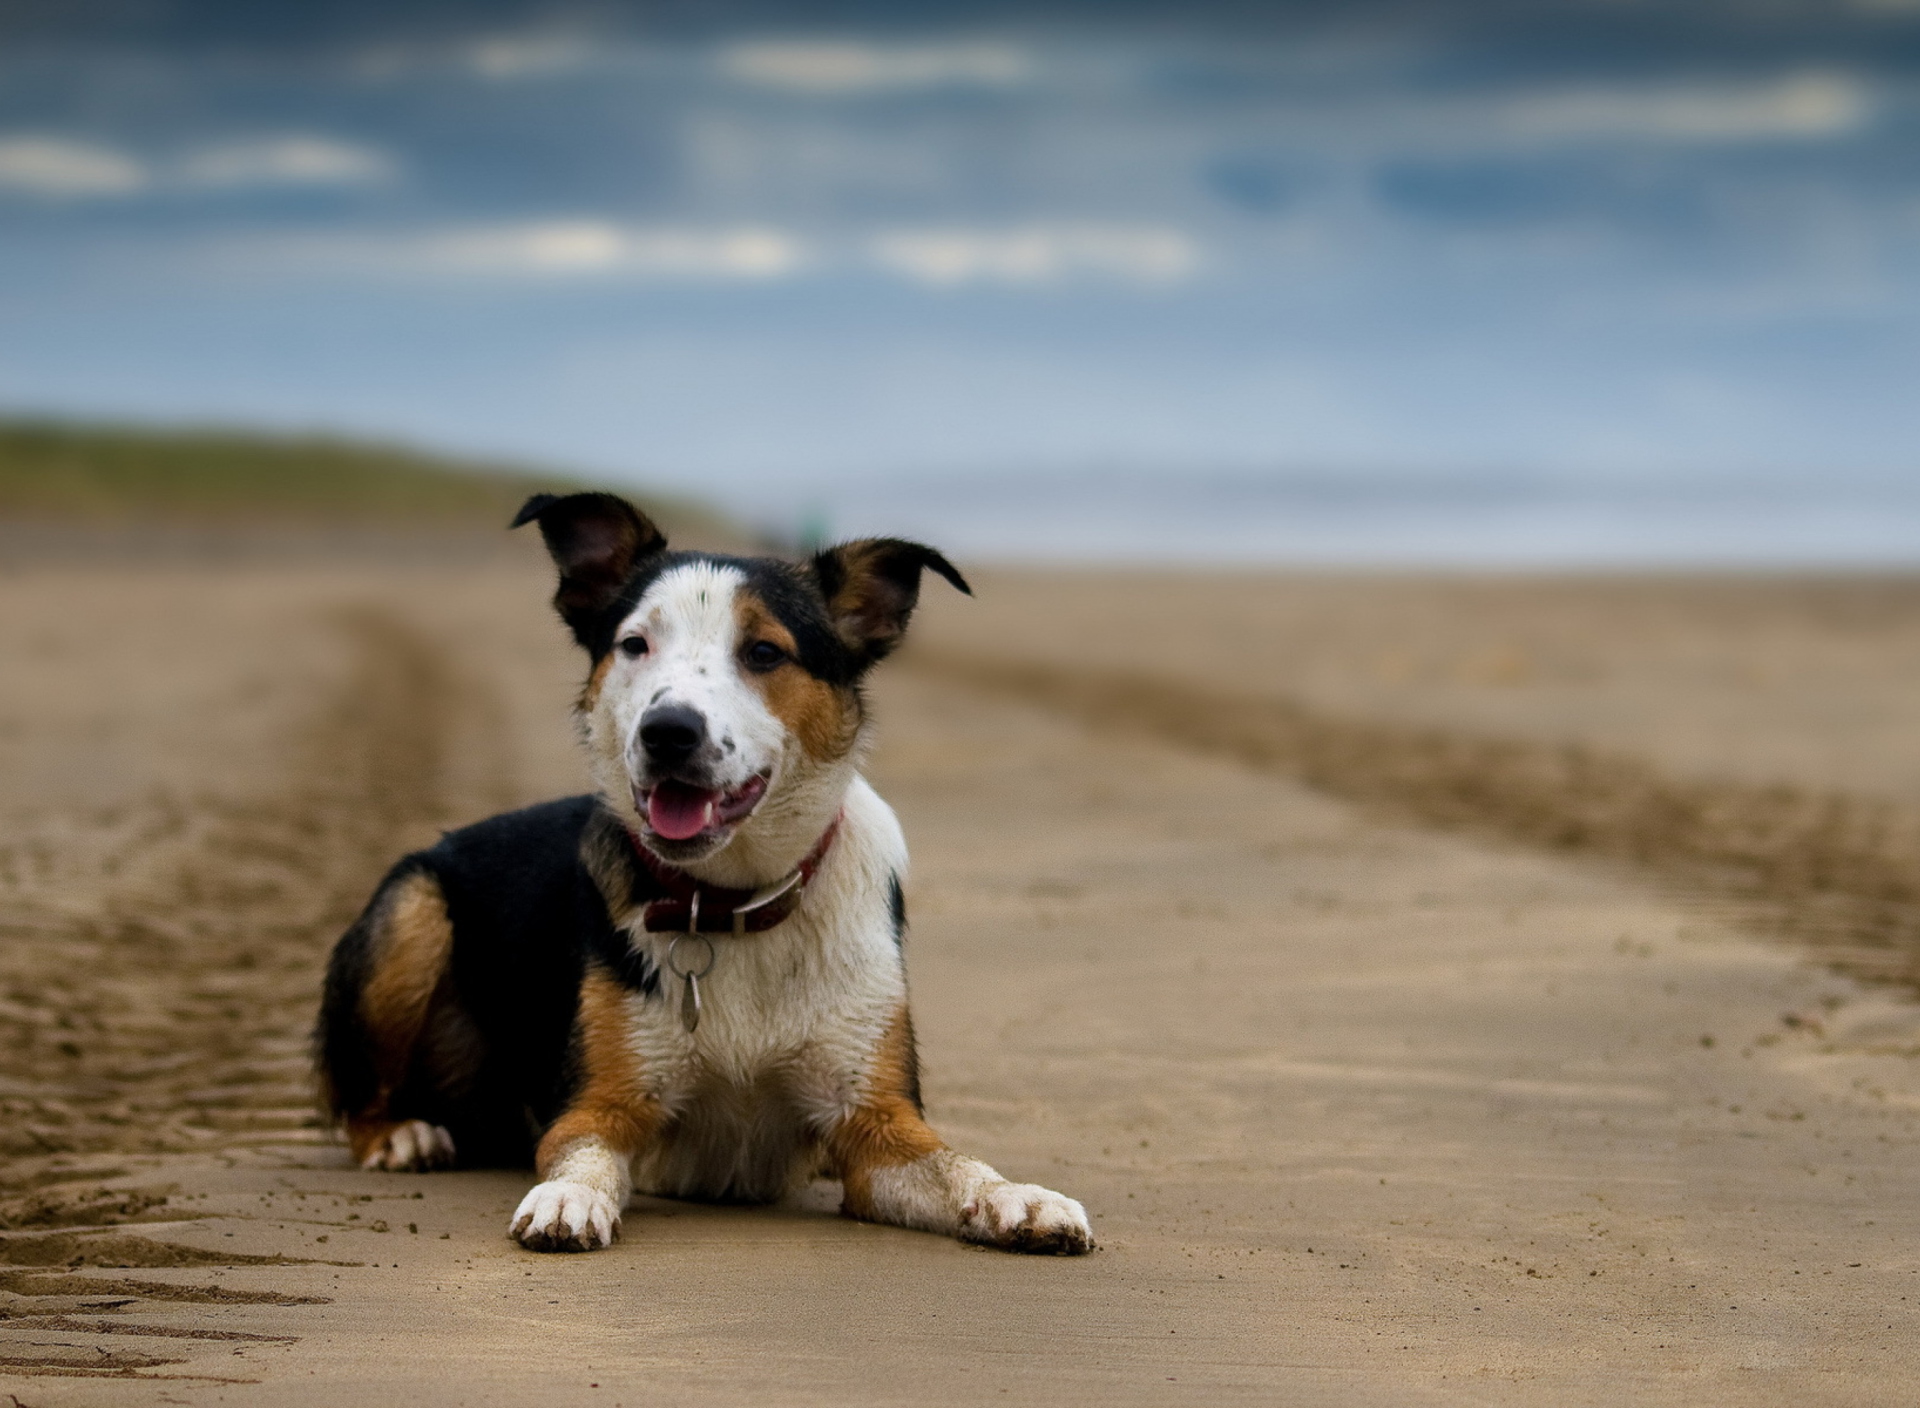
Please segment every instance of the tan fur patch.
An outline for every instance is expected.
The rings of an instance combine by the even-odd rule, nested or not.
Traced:
[[[861,1103],[828,1134],[828,1152],[844,1187],[843,1211],[862,1219],[872,1215],[871,1174],[876,1169],[907,1165],[944,1148],[944,1143],[926,1123],[913,1100],[916,1064],[909,1013],[902,1007],[875,1048],[866,1075],[866,1090]]]
[[[353,1118],[347,1122],[346,1133],[352,1158],[356,1165],[361,1165],[377,1149],[383,1147],[390,1132],[406,1122],[380,1118]]]
[[[747,679],[761,695],[770,711],[799,741],[810,759],[824,763],[842,757],[854,746],[860,722],[858,700],[851,690],[839,689],[811,675],[797,663],[790,662],[763,674],[747,671]],[[791,633],[756,594],[743,588],[735,596],[736,627],[742,648],[756,640],[767,640],[792,656],[797,654],[797,644]]]
[[[876,563],[880,556],[878,544],[864,540],[844,544],[835,550],[843,573],[841,584],[829,601],[829,609],[836,621],[855,639],[869,635],[876,607],[874,583]]]
[[[605,971],[590,970],[582,982],[578,1018],[584,1079],[567,1111],[545,1132],[536,1153],[536,1169],[542,1179],[567,1146],[585,1137],[597,1138],[609,1148],[631,1158],[651,1137],[663,1121],[664,1111],[644,1086],[642,1065],[629,1040],[628,990]]]
[[[882,655],[898,643],[912,605],[911,596],[889,581],[877,570],[886,552],[882,544],[872,539],[844,543],[832,551],[844,576],[828,603],[829,611],[842,638],[854,650],[877,649]]]
[[[378,927],[370,973],[360,996],[360,1012],[370,1035],[380,1091],[374,1111],[384,1112],[386,1099],[405,1076],[435,992],[448,968],[453,936],[444,897],[437,882],[428,874],[416,872],[396,883],[387,897]]]
[[[590,713],[596,706],[600,692],[616,658],[616,651],[611,650],[595,665],[583,687],[575,705],[581,714]]]

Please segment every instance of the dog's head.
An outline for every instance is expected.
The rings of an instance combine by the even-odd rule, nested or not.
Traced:
[[[681,866],[719,855],[743,835],[818,827],[821,809],[832,810],[854,764],[865,717],[859,682],[902,639],[927,568],[970,594],[962,575],[934,549],[897,539],[860,539],[820,553],[807,562],[668,551],[664,535],[644,514],[614,495],[592,493],[530,498],[512,525],[537,522],[560,575],[554,604],[593,664],[579,705],[595,782],[606,801],[655,855]]]

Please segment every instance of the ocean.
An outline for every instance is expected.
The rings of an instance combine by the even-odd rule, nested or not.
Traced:
[[[920,539],[975,560],[1174,565],[1541,569],[1572,568],[1860,569],[1920,567],[1920,476],[1757,478],[1716,477],[1536,478],[1497,475],[1416,477],[1086,472],[871,479],[742,498],[730,506],[779,537],[802,541],[883,533]]]

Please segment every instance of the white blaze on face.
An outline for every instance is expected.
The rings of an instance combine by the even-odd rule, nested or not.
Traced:
[[[670,569],[652,584],[616,632],[616,643],[588,723],[590,748],[596,766],[617,765],[622,776],[597,778],[616,794],[648,776],[648,763],[638,733],[648,710],[671,706],[691,710],[703,718],[708,741],[690,762],[708,786],[728,792],[775,768],[784,752],[785,730],[743,675],[734,598],[746,579],[737,568],[696,561]],[[618,643],[637,634],[649,643],[647,653],[630,658]]]

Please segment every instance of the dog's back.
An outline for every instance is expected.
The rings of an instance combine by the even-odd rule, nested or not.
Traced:
[[[364,1158],[392,1110],[449,1130],[467,1162],[524,1164],[565,1098],[567,1048],[588,951],[625,949],[608,920],[606,905],[581,859],[581,841],[598,804],[590,795],[531,806],[448,833],[434,847],[408,856],[394,866],[334,951],[325,984],[318,1039],[324,1095],[333,1116],[346,1122],[357,1157]]]

